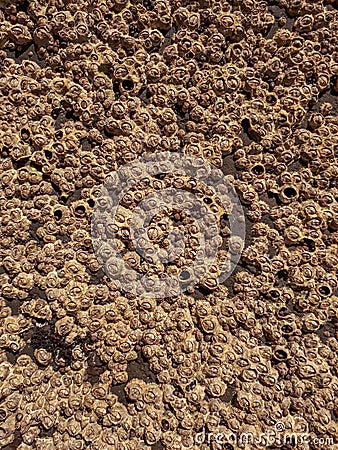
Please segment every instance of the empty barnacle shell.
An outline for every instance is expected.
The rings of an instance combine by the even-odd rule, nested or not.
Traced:
[[[296,187],[291,184],[292,185],[285,185],[282,189],[279,196],[281,201],[284,203],[289,203],[296,199],[298,195],[298,190]]]
[[[273,353],[275,358],[280,361],[281,361],[285,360],[289,358],[289,354],[287,350],[288,349],[286,349],[282,347],[276,347]]]
[[[317,291],[321,297],[327,297],[331,295],[332,294],[332,290],[329,284],[327,283],[322,285],[317,288]]]

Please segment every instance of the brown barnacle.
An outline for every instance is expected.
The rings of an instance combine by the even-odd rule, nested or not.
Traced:
[[[90,441],[91,440],[93,436],[99,436],[101,431],[101,426],[96,423],[88,423],[85,427],[81,429],[81,425],[79,424],[80,425],[81,435],[86,441]],[[63,430],[66,431],[66,430],[67,429]]]
[[[254,368],[246,368],[242,371],[241,376],[241,378],[246,382],[252,382],[257,379],[258,373],[257,375],[257,370]]]
[[[74,318],[69,316],[67,316],[63,318],[58,320],[55,324],[55,329],[57,333],[61,336],[65,336],[67,335],[73,330],[74,326]]]
[[[5,170],[0,176],[0,181],[3,187],[9,186],[10,185],[14,182],[18,175],[18,173],[14,170]]]
[[[330,77],[327,73],[322,73],[317,75],[317,83],[320,90],[323,91],[327,89],[330,85]],[[323,116],[328,116],[332,110],[330,104],[326,103],[327,104],[321,105],[320,112]]]
[[[316,376],[317,372],[316,368],[311,364],[300,364],[299,363],[297,372],[300,378],[303,379],[307,379]]]
[[[220,380],[216,379],[213,379],[212,382],[209,383],[207,387],[207,392],[213,397],[220,397],[225,394],[225,393],[227,386],[225,383]]]
[[[296,19],[295,23],[294,24],[294,29],[300,32],[302,32],[311,31],[313,27],[314,23],[314,18],[312,15],[308,15],[306,14]]]
[[[297,187],[291,184],[290,184],[283,186],[280,192],[279,196],[280,200],[284,203],[289,203],[295,200],[298,196],[298,191]]]
[[[50,403],[45,407],[45,411],[43,411],[40,415],[39,419],[43,428],[43,430],[48,430],[52,429],[55,424],[55,417],[54,415],[56,411],[56,407]],[[63,423],[60,428],[61,431],[62,429]]]
[[[204,278],[200,281],[200,285],[204,288],[211,291],[217,288],[219,284],[219,281],[217,277],[211,276],[210,275]]]
[[[19,337],[18,335],[10,333],[8,334],[3,333],[1,337],[0,338],[0,347],[9,349],[11,352],[16,353],[21,349],[24,347],[24,340]]]
[[[103,425],[107,426],[115,425],[115,426],[126,422],[128,417],[127,410],[124,405],[120,404],[116,404],[110,408],[110,412],[106,415],[104,416],[103,421]]]
[[[72,436],[74,436],[78,435],[81,431],[81,423],[74,419],[75,418],[71,418],[67,420],[67,432]]]
[[[10,373],[10,364],[6,362],[2,362],[0,365],[0,380],[4,381],[8,376]]]
[[[251,189],[245,188],[247,189],[243,192],[241,194],[242,201],[246,204],[250,204],[254,202],[254,201],[258,199],[257,196],[257,194],[253,189],[249,188]]]
[[[154,427],[150,427],[146,429],[144,433],[144,437],[146,444],[153,446],[154,445],[158,442],[161,436],[161,430],[159,429],[155,429]]]
[[[328,297],[332,294],[332,289],[329,283],[322,283],[317,289],[318,294],[323,298]]]
[[[153,345],[144,345],[142,348],[142,352],[144,356],[148,359],[153,358],[155,355],[157,351],[157,347]]]
[[[309,117],[308,122],[309,129],[313,131],[320,127],[323,123],[324,122],[324,118],[322,114],[317,112],[313,112]]]
[[[136,378],[129,382],[125,388],[126,394],[129,399],[133,401],[135,401],[141,398],[143,398],[143,394],[146,388],[145,382]]]
[[[52,316],[52,312],[49,305],[48,304],[45,300],[38,298],[40,299],[33,299],[28,302],[23,303],[21,307],[21,311],[28,314],[32,317],[45,320],[50,320]]]
[[[47,352],[45,349],[41,348],[42,349],[37,349],[34,351],[34,355],[39,364],[44,365],[42,366],[47,366],[50,362],[52,358],[52,357],[51,353]]]
[[[294,226],[289,226],[284,232],[284,236],[287,243],[292,244],[294,244],[298,242],[303,238],[303,234],[301,230],[298,227]]]
[[[289,353],[287,349],[280,346],[277,346],[274,350],[273,354],[276,359],[276,360],[280,361],[284,361],[288,359],[289,357]]]
[[[303,329],[307,331],[308,332],[313,332],[319,329],[321,324],[321,321],[313,314],[311,313],[305,316],[303,324]]]
[[[143,335],[142,339],[145,344],[148,345],[153,345],[158,343],[159,339],[158,335],[154,332],[156,331],[146,331]]]
[[[194,426],[194,421],[191,415],[185,415],[180,423],[181,427],[185,430],[192,430]]]
[[[140,310],[151,311],[155,310],[156,302],[154,299],[150,298],[140,298],[139,301],[139,306]]]
[[[9,34],[12,39],[19,45],[26,44],[31,41],[32,41],[32,37],[27,26],[26,26],[22,24],[14,24],[9,30]]]
[[[68,404],[70,409],[74,411],[75,411],[81,408],[83,404],[83,399],[81,395],[77,394],[71,394],[68,399]]]
[[[105,398],[107,393],[106,392],[104,388],[100,386],[94,386],[93,390],[92,391],[92,395],[97,399],[101,399],[101,400]]]
[[[200,320],[201,328],[202,328],[204,332],[209,333],[213,332],[216,328],[216,320],[214,316],[210,315],[211,316],[207,315]]]

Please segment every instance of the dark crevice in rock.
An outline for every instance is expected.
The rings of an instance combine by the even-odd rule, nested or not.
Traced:
[[[56,238],[59,240],[64,243],[70,242],[71,238],[69,236],[65,234],[61,235],[62,234],[58,234],[57,233]]]
[[[95,284],[94,285],[100,284],[104,282],[104,277],[106,276],[101,267],[97,272],[93,272],[88,269],[86,270],[90,277],[89,285],[90,284],[91,285]]]
[[[159,53],[162,53],[164,49],[168,46],[172,44],[174,34],[176,30],[176,29],[175,25],[168,30],[160,30],[164,36],[164,38],[165,38],[163,43],[159,50]]]
[[[127,370],[129,380],[136,378],[140,379],[148,383],[152,382],[156,382],[156,376],[150,369],[148,360],[144,356],[139,350],[137,359],[133,361],[129,362]]]
[[[110,387],[110,392],[118,397],[119,402],[126,406],[128,403],[125,392],[125,387],[127,383],[123,383],[113,386]]]
[[[107,364],[103,362],[97,354],[93,351],[88,354],[87,361],[87,368],[85,374],[85,380],[90,382],[93,385],[99,382],[100,376],[104,372],[109,369],[108,368]]]
[[[39,247],[42,247],[44,244],[42,240],[42,239],[39,238],[36,233],[38,229],[39,228],[43,225],[38,222],[39,221],[32,221],[29,227],[29,232],[31,239],[33,239],[37,243]]]
[[[316,333],[320,338],[322,342],[326,344],[329,338],[334,338],[336,334],[337,328],[337,327],[334,323],[330,322],[327,322],[316,331]]]
[[[19,299],[16,298],[11,300],[6,300],[6,305],[10,307],[13,316],[19,315],[20,311],[20,308],[22,303]]]
[[[29,162],[30,161],[29,157],[23,157],[18,160],[14,160],[12,161],[13,165],[13,167],[17,170],[21,168],[26,166]]]
[[[19,448],[23,441],[22,436],[19,430],[15,430],[14,433],[14,438],[13,442],[3,447],[2,448],[1,446],[2,450],[16,450]]]
[[[220,397],[220,400],[224,402],[225,403],[231,403],[233,398],[234,398],[236,391],[235,383],[231,383],[233,384],[229,384],[226,391],[224,395]]]
[[[16,363],[16,361],[19,355],[7,350],[5,351],[7,359],[11,364],[15,365]]]
[[[232,153],[224,157],[222,161],[222,165],[221,169],[224,175],[234,175],[235,177],[236,171],[237,173],[233,157]]]
[[[165,449],[164,445],[160,442],[158,442],[156,443],[151,446],[152,450],[162,450],[162,449],[164,450]]]
[[[83,350],[88,350],[93,343],[89,334],[83,339],[77,337],[70,343],[66,343],[64,337],[57,334],[55,327],[56,319],[55,317],[48,322],[36,327],[29,332],[30,344],[27,346],[26,351],[31,347],[33,353],[35,349],[43,349],[52,354],[52,365],[55,371],[69,366],[73,359],[72,351],[78,344]]]
[[[142,86],[142,87],[139,91],[137,95],[140,98],[144,105],[148,105],[150,102],[151,95],[147,86]]]
[[[40,438],[44,438],[53,437],[54,434],[56,430],[54,426],[52,428],[48,429],[41,428],[41,431],[39,436]]]
[[[34,286],[30,291],[29,293],[31,298],[40,298],[46,300],[47,300],[46,293],[45,295],[45,290],[43,290],[37,286]]]

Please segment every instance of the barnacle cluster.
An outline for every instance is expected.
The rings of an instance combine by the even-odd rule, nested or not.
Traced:
[[[338,136],[338,16],[336,0],[197,0],[0,0],[0,261],[0,448],[32,449],[151,450],[266,448],[269,444],[245,443],[196,442],[197,433],[252,433],[257,438],[280,424],[293,434],[295,421],[303,421],[312,439],[296,445],[301,450],[316,448],[314,438],[336,438],[338,414],[338,315],[337,278],[338,247],[337,164]],[[110,173],[141,155],[161,151],[178,152],[200,157],[220,168],[245,205],[248,229],[246,247],[236,273],[222,285],[213,279],[180,296],[155,299],[127,294],[103,273],[92,246],[90,219],[102,183]],[[154,225],[152,239],[156,242],[162,234],[159,223],[182,222],[185,227],[193,226],[180,210],[167,220],[160,216]],[[123,242],[128,236],[127,215],[116,228]],[[219,217],[223,237],[229,237],[226,219]],[[137,254],[131,249],[129,257],[137,265]],[[284,442],[273,448],[290,448]]]
[[[96,205],[92,217],[92,233],[94,250],[106,273],[116,284],[118,288],[138,296],[161,298],[178,295],[185,291],[193,292],[195,287],[199,285],[210,290],[215,289],[224,278],[229,276],[237,263],[244,245],[245,219],[240,202],[231,185],[225,182],[222,171],[209,164],[202,158],[193,158],[182,153],[160,152],[134,161],[108,177],[96,201]],[[223,225],[228,221],[230,228]]]

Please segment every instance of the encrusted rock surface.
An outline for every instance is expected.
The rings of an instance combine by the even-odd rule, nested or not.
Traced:
[[[315,438],[336,438],[338,411],[338,302],[337,291],[338,227],[337,153],[338,149],[338,13],[336,0],[225,1],[127,0],[18,0],[0,0],[0,303],[0,449],[100,450],[264,448],[268,446],[195,442],[197,433],[252,433],[257,438],[282,423],[286,432],[294,433],[295,420],[302,421],[312,438],[306,444],[297,443],[297,449],[316,449]],[[236,273],[223,284],[207,280],[193,290],[174,298],[142,299],[118,290],[102,271],[93,251],[90,221],[98,192],[107,175],[140,155],[164,150],[199,156],[223,170],[244,204],[248,221],[246,247]],[[219,217],[223,238],[227,238],[227,223]],[[154,241],[161,231],[154,226]],[[276,443],[272,448],[290,448]]]

